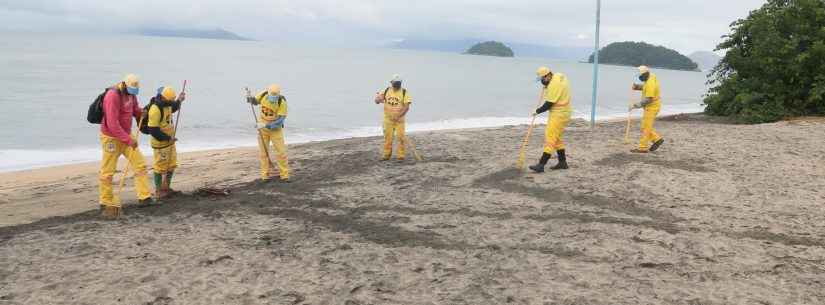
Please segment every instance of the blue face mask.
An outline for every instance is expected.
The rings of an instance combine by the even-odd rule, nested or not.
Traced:
[[[268,100],[273,103],[275,103],[279,101],[280,97],[280,95],[268,95]]]
[[[649,79],[650,73],[644,73],[639,76],[639,80],[643,82],[645,82]]]
[[[135,87],[127,87],[126,89],[128,94],[136,96],[139,94],[139,88]]]

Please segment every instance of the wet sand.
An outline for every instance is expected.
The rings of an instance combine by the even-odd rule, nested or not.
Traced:
[[[411,134],[425,161],[378,162],[379,138],[350,139],[290,146],[294,183],[258,182],[255,149],[228,150],[184,155],[177,180],[187,193],[202,185],[229,187],[233,194],[222,199],[185,195],[158,206],[136,209],[131,189],[124,192],[125,218],[108,222],[97,217],[96,165],[76,165],[0,175],[0,304],[609,304],[825,304],[825,124],[824,120],[814,119],[751,126],[733,125],[699,115],[683,115],[661,120],[656,127],[668,140],[659,152],[646,155],[629,154],[632,145],[623,144],[624,123],[603,123],[593,130],[576,121],[567,132],[569,171],[536,175],[512,169],[526,126]],[[529,163],[540,155],[541,131],[537,130],[528,154]],[[634,123],[634,143],[639,127]]]

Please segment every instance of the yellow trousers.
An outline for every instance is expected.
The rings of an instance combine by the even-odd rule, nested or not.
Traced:
[[[558,109],[553,109],[550,111],[549,118],[545,132],[545,140],[544,153],[552,154],[558,150],[562,150],[566,148],[563,139],[564,132],[571,119],[572,111],[571,107],[565,107]]]
[[[385,117],[383,124],[384,141],[383,150],[383,156],[386,160],[392,156],[394,137],[398,138],[398,143],[397,158],[400,160],[405,158],[406,154],[405,120],[401,120],[397,122],[394,122],[390,119]]]
[[[656,132],[653,126],[657,115],[660,111],[661,105],[658,101],[645,107],[643,117],[641,123],[641,137],[639,145],[639,149],[644,151],[648,150],[650,145],[655,142],[660,140],[661,136]]]
[[[159,149],[155,148],[153,150],[154,154],[153,159],[153,169],[155,173],[161,174],[165,174],[169,172],[173,172],[178,166],[177,162],[176,145],[172,143],[170,146],[163,148]]]
[[[119,206],[114,199],[113,190],[113,178],[117,169],[117,164],[120,156],[124,156],[130,164],[130,171],[134,173],[135,189],[139,200],[150,198],[151,194],[149,181],[147,174],[144,156],[137,148],[133,149],[114,138],[102,135],[100,137],[103,153],[99,175],[99,200],[100,204],[108,206]]]
[[[262,179],[269,179],[271,174],[271,167],[267,155],[264,151],[270,144],[275,152],[276,161],[279,171],[279,175],[281,179],[288,179],[290,174],[288,164],[287,150],[284,138],[283,128],[272,130],[265,128],[260,129],[261,144],[259,156],[261,167],[261,175]]]

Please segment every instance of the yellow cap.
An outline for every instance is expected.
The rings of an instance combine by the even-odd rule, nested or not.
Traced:
[[[168,101],[172,101],[176,99],[177,95],[174,88],[170,86],[165,86],[167,87],[164,87],[161,93],[161,96]]]
[[[650,72],[650,68],[647,66],[643,65],[638,67],[640,74],[644,74]]]
[[[280,85],[276,84],[271,84],[268,89],[268,93],[271,95],[279,95],[281,91],[281,89]]]
[[[543,66],[539,68],[538,68],[536,72],[537,76],[540,78],[542,78],[553,72],[547,67]]]
[[[138,88],[140,87],[139,80],[138,76],[134,74],[130,74],[126,75],[123,82],[125,83],[127,87]]]

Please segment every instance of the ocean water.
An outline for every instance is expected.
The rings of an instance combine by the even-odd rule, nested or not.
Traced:
[[[145,104],[160,85],[172,85],[179,90],[184,79],[189,82],[179,130],[179,151],[191,151],[256,145],[254,123],[249,105],[244,102],[242,89],[247,86],[256,91],[278,82],[288,100],[287,143],[299,143],[353,137],[376,136],[381,134],[382,107],[372,103],[375,93],[385,88],[392,74],[401,73],[414,103],[408,118],[408,131],[416,131],[513,125],[529,123],[528,115],[536,105],[540,87],[535,81],[535,69],[543,64],[567,75],[571,79],[575,117],[590,118],[592,66],[588,64],[539,58],[500,58],[390,49],[336,49],[290,45],[286,42],[253,42],[131,36],[92,36],[0,33],[0,123],[0,172],[99,160],[98,127],[84,121],[88,105],[103,89],[117,82],[127,73],[136,73],[143,79],[139,102]],[[707,92],[704,73],[656,70],[662,84],[664,114],[701,111],[701,96]],[[601,69],[597,119],[625,117],[629,101],[639,97],[628,90],[636,75],[635,68],[604,65]],[[149,155],[148,138],[142,135],[143,152]]]

